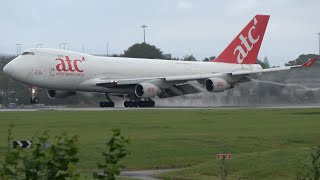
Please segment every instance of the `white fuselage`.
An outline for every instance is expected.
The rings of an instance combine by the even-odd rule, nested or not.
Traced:
[[[243,70],[254,70],[261,69],[260,65],[254,64],[250,65],[208,62],[193,62],[166,60],[140,59],[113,57],[100,57],[76,52],[57,49],[47,49],[43,48],[39,49],[33,49],[26,50],[33,53],[33,55],[28,54],[19,56],[4,67],[4,71],[15,80],[24,84],[41,88],[59,90],[82,91],[111,92],[116,90],[97,86],[93,80],[99,78],[103,78],[107,80],[133,79],[140,78],[151,78],[188,75],[215,73],[225,73]]]

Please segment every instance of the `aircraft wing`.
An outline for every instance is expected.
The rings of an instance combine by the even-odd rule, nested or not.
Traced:
[[[185,80],[182,79],[186,77],[181,76],[177,77],[169,77],[172,78],[177,78],[176,80],[170,79],[168,79],[165,77],[141,78],[133,79],[128,79],[110,80],[102,78],[96,79],[96,86],[98,86],[108,88],[129,88],[134,89],[137,84],[144,83],[150,83],[160,85],[163,91],[159,97],[162,98],[192,94],[202,91],[201,88],[198,87],[188,82],[189,81],[191,81],[189,77]],[[206,77],[212,77],[212,73],[211,75]]]
[[[271,68],[258,70],[244,71],[239,71],[233,72],[230,74],[235,75],[248,75],[253,74],[266,73],[270,72],[283,71],[290,70],[296,68],[307,67],[311,67],[317,60],[317,58],[313,58],[309,60],[308,61],[301,65],[290,66],[282,67]]]
[[[162,77],[139,78],[129,79],[115,79],[99,78],[92,81],[97,86],[108,88],[134,88],[137,84],[144,83],[149,83],[157,85],[163,89],[165,93],[162,93],[162,97],[169,97],[196,93],[201,91],[200,88],[195,86],[188,82],[192,81],[205,82],[206,79],[216,77],[221,78],[229,82],[235,83],[242,82],[250,81],[249,77],[259,74],[273,72],[290,70],[296,68],[309,67],[313,65],[317,60],[317,58],[313,58],[301,65],[271,68],[258,70],[244,70],[232,72],[220,73],[199,74],[191,75],[172,76]]]
[[[207,74],[187,75],[176,76],[160,77],[145,78],[125,79],[113,80],[101,78],[97,79],[97,81],[96,85],[108,88],[116,88],[120,86],[133,85],[139,84],[140,83],[158,80],[161,81],[169,82],[182,83],[188,81],[196,80],[205,79],[215,76],[216,76],[221,73],[209,73],[211,74]]]

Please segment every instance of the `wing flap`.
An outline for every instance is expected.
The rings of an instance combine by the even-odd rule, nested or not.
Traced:
[[[194,86],[188,83],[182,83],[184,84],[179,84],[171,86],[170,87],[164,88],[164,93],[163,93],[158,97],[160,98],[164,98],[178,96],[184,95],[197,93],[201,91],[202,90],[200,90]]]
[[[253,70],[239,71],[233,72],[230,74],[236,76],[239,75],[247,75],[254,74],[265,73],[269,72],[284,71],[292,69],[294,67],[281,67],[277,68],[272,68],[257,70]]]
[[[170,81],[187,81],[198,80],[205,79],[218,76],[227,74],[225,73],[210,73],[208,74],[202,74],[190,75],[174,76],[165,77],[164,79],[169,82]]]
[[[131,85],[135,85],[140,83],[149,81],[157,79],[161,79],[159,78],[146,78],[128,79],[124,79],[112,80],[103,78],[99,78],[98,80],[97,78],[96,85],[99,86],[109,88],[115,88],[121,86]]]

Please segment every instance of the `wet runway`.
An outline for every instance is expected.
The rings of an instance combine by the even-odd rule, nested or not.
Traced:
[[[282,106],[195,106],[197,107],[190,106],[186,106],[182,107],[170,106],[172,107],[167,106],[148,108],[130,108],[120,107],[108,108],[92,107],[70,108],[55,107],[37,108],[25,108],[5,109],[0,109],[0,112],[22,112],[43,111],[112,111],[133,110],[193,110],[210,109],[214,110],[241,109],[288,109],[295,108],[299,109],[304,108],[320,108],[320,105],[284,105]]]
[[[155,176],[155,175],[163,173],[167,173],[176,170],[180,170],[178,169],[159,169],[157,170],[149,170],[131,171],[127,171],[121,172],[120,176],[122,177],[138,179],[143,180],[160,180],[160,178],[153,177]]]

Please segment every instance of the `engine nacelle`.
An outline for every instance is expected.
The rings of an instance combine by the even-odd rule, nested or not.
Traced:
[[[61,98],[65,98],[67,97],[76,95],[76,92],[75,91],[71,91],[55,90],[49,90],[48,89],[47,94],[50,99]]]
[[[153,84],[147,83],[141,83],[137,85],[136,85],[135,89],[135,93],[137,97],[144,98],[151,98],[157,96],[161,93],[161,89],[157,86]]]
[[[231,88],[231,86],[226,80],[219,78],[210,78],[206,80],[205,83],[206,90],[210,92],[222,92],[226,90]]]

